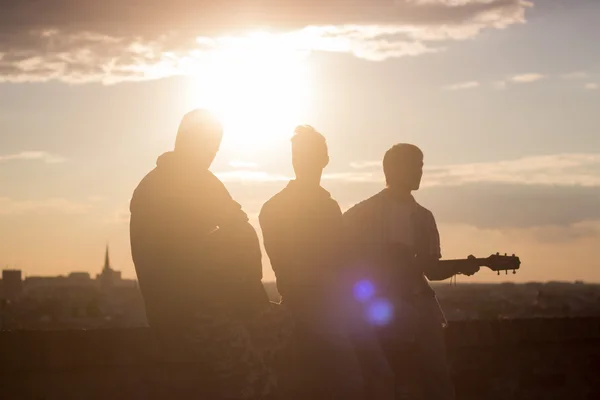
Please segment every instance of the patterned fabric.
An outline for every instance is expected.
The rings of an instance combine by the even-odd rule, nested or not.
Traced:
[[[403,290],[410,292],[407,296],[400,296],[392,300],[395,309],[394,318],[389,324],[379,329],[379,340],[396,377],[396,388],[395,399],[416,398],[426,400],[454,400],[454,392],[446,359],[443,327],[446,321],[433,291],[429,286],[422,273],[418,280],[410,279],[407,285],[403,285]],[[357,257],[367,254],[373,262],[368,264],[370,269],[388,269],[385,252],[389,250],[390,245],[395,245],[389,236],[390,232],[398,232],[399,226],[390,228],[390,224],[399,222],[390,220],[390,197],[385,190],[349,209],[344,215],[344,221],[357,250]],[[414,254],[436,259],[441,258],[439,233],[432,213],[412,200],[404,206],[413,208],[411,218],[402,218],[407,228],[413,236],[413,244]]]
[[[389,218],[392,200],[386,188],[375,195],[355,205],[345,212],[343,216],[345,225],[352,235],[354,240],[374,246],[379,246],[390,241],[389,236],[391,230]],[[420,231],[425,235],[427,250],[427,254],[441,259],[441,253],[439,233],[432,213],[427,209],[416,202],[413,197],[409,205],[413,209],[412,214],[412,218],[417,220],[420,227]],[[414,232],[415,236],[419,233]]]
[[[392,214],[393,204],[387,189],[385,189],[372,197],[361,202],[351,208],[344,213],[344,223],[357,259],[367,258],[370,263],[364,274],[371,275],[375,281],[380,283],[380,286],[394,285],[398,277],[395,265],[389,265],[387,253],[395,244],[390,237],[390,233],[400,228],[390,226],[395,223],[389,219]],[[411,231],[410,235],[414,237],[413,246],[405,246],[409,248],[414,248],[414,254],[440,259],[441,255],[439,235],[433,214],[412,199],[406,206],[412,209],[411,216],[405,229]],[[402,287],[402,293],[395,294],[410,296],[414,294],[435,296],[423,274],[411,274],[414,276],[408,276],[406,282],[398,282]],[[446,321],[442,317],[441,322]]]
[[[274,358],[286,345],[292,333],[293,325],[285,308],[272,302],[269,307],[264,309],[261,313],[245,322],[226,314],[204,313],[197,313],[192,324],[184,335],[185,346],[193,352],[193,356],[207,365],[216,379],[220,396],[226,399],[239,400],[270,399],[277,394],[277,381],[273,366]]]

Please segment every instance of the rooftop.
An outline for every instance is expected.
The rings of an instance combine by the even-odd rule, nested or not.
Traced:
[[[0,332],[0,384],[6,399],[106,399],[189,398],[191,392],[199,395],[209,387],[200,361],[195,362],[176,354],[164,354],[148,328],[56,331],[28,331]],[[454,322],[447,330],[447,339],[452,367],[459,400],[504,399],[596,399],[600,398],[600,383],[596,376],[600,366],[600,318],[566,318],[562,319],[538,319]]]

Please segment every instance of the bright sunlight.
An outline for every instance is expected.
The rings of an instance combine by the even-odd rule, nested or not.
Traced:
[[[305,60],[307,54],[291,47],[284,37],[263,33],[256,33],[248,36],[219,38],[215,42],[215,47],[203,55],[192,73],[195,83],[190,89],[189,98],[193,107],[201,107],[209,109],[219,116],[224,125],[225,132],[224,143],[237,150],[252,151],[267,147],[274,141],[291,136],[295,126],[304,123],[311,94],[311,85]]]

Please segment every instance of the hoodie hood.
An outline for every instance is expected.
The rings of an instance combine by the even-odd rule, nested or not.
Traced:
[[[172,165],[178,161],[177,156],[173,151],[169,151],[164,153],[157,158],[156,165],[157,167],[166,166]]]
[[[201,214],[218,226],[233,221],[245,222],[249,219],[239,204],[232,198],[224,184],[209,170],[194,166],[179,156],[177,152],[170,151],[159,156],[156,163],[156,167],[140,184],[136,190],[137,194],[136,199],[142,199],[157,196],[167,198],[188,198],[182,204],[193,204],[194,213]]]

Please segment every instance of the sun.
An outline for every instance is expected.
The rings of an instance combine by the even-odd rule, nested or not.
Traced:
[[[296,125],[305,123],[311,96],[311,84],[306,63],[306,54],[290,47],[282,37],[264,33],[256,33],[249,36],[220,38],[215,47],[201,58],[193,72],[193,84],[188,91],[193,107],[202,107],[212,111],[220,118],[224,126],[224,144],[243,151],[264,149],[274,142],[291,136]]]

